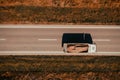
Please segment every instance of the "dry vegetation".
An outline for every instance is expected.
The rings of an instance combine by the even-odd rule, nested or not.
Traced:
[[[47,24],[45,23],[50,24],[120,24],[120,8],[100,8],[96,9],[90,8],[68,8],[52,7],[46,7],[30,6],[24,6],[20,5],[18,6],[0,6],[0,23],[3,24],[15,23],[15,24],[19,23],[20,24]]]
[[[120,1],[118,0],[0,0],[0,24],[37,24],[120,24]]]
[[[118,0],[0,0],[0,5],[5,6],[7,6],[14,5],[12,6],[17,5],[25,5],[40,6],[45,6],[60,7],[87,7],[96,8],[104,6],[105,7],[120,7],[120,1]]]
[[[0,80],[119,80],[120,78],[120,59],[119,55],[118,57],[111,56],[107,57],[103,56],[66,56],[0,56]]]

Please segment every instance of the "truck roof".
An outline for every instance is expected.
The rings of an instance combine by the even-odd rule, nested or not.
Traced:
[[[64,33],[62,37],[62,46],[63,48],[63,44],[66,43],[87,43],[92,44],[93,43],[92,38],[90,33]]]

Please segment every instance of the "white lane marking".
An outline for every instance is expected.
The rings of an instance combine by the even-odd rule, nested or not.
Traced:
[[[66,54],[62,51],[0,51],[0,55],[61,55]]]
[[[120,26],[118,25],[0,25],[0,28],[44,28],[42,29],[46,28],[44,29],[49,28],[62,29],[120,29]]]
[[[103,53],[107,54],[105,53],[109,54],[107,53],[113,54],[111,53],[115,54],[113,53],[117,54],[115,53],[120,54],[120,52],[95,52],[98,53],[105,54]]]
[[[109,42],[112,40],[108,39],[93,39],[93,41],[97,41],[104,42],[104,41]]]
[[[71,55],[69,56],[73,55],[82,56],[80,55],[93,56],[120,56],[120,52],[103,52],[89,53],[65,53],[62,51],[0,51],[0,55]]]
[[[57,41],[57,39],[40,39],[40,38],[37,40],[42,41]]]
[[[62,51],[0,51],[0,53],[65,53]]]
[[[7,39],[3,38],[0,38],[0,41],[5,41]]]

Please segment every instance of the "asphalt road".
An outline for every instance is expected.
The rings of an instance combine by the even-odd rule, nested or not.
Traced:
[[[97,45],[97,54],[115,54],[120,55],[120,30],[119,26],[93,26],[85,25],[87,26],[80,25],[82,26],[76,25],[78,26],[61,25],[57,26],[53,25],[49,26],[50,25],[44,26],[46,25],[35,25],[37,26],[22,25],[18,26],[14,25],[8,26],[10,25],[0,25],[0,55],[9,55],[14,54],[14,55],[18,53],[19,54],[28,54],[28,55],[32,53],[33,54],[37,53],[38,54],[48,54],[52,55],[52,53],[55,54],[59,53],[60,54],[64,54],[62,50],[61,44],[62,36],[63,33],[90,33],[92,36],[93,40]]]

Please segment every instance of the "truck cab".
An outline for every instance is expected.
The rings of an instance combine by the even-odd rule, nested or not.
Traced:
[[[90,33],[64,33],[62,37],[62,43],[63,51],[66,53],[92,53],[96,52],[96,45],[93,41]]]

